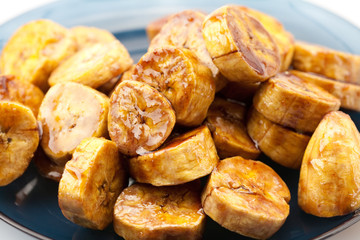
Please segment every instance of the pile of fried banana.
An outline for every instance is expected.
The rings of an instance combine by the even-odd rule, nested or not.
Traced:
[[[63,214],[68,220],[87,228],[102,230],[112,223],[116,233],[127,240],[146,239],[201,239],[207,215],[226,229],[256,239],[267,239],[280,229],[290,213],[289,203],[291,196],[287,185],[273,169],[257,159],[261,152],[282,166],[300,170],[297,204],[307,213],[320,217],[331,217],[349,214],[360,207],[360,135],[349,115],[337,110],[344,108],[360,112],[360,56],[337,51],[313,44],[298,41],[274,18],[256,10],[236,5],[226,5],[208,14],[198,11],[188,10],[164,17],[149,24],[146,29],[151,41],[147,53],[135,64],[126,48],[108,31],[92,27],[80,26],[68,29],[50,20],[38,20],[30,22],[18,29],[3,48],[0,59],[0,186],[6,186],[22,175],[32,159],[41,175],[59,182],[58,201]],[[207,182],[203,188],[200,179],[206,176]]]

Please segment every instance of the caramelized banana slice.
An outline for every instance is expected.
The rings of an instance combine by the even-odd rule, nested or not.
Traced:
[[[49,20],[37,20],[28,23],[19,28],[6,44],[0,57],[0,71],[4,74],[16,75],[20,80],[34,84],[44,91],[48,90],[48,78],[52,71],[65,59],[75,53],[76,49],[76,44],[69,31],[65,28],[56,23]]]
[[[95,44],[78,52],[61,64],[50,76],[49,81],[50,86],[53,86],[58,83],[63,82],[77,82],[91,87],[96,88],[104,84],[128,69],[132,65],[133,61],[125,47],[117,40],[107,43],[101,43]]]
[[[71,160],[66,163],[64,172],[60,181],[59,186],[58,197],[59,205],[64,216],[71,221],[84,227],[101,230],[111,223],[115,202],[119,194],[127,185],[127,178],[123,163],[119,156],[115,143],[105,139],[104,138],[92,138],[84,139],[77,147]]]
[[[31,110],[27,107],[15,102],[0,101],[0,176],[0,186],[8,185],[24,173],[28,166],[39,143],[39,134],[36,119]]]
[[[260,153],[251,138],[248,136],[244,120],[246,111],[245,106],[232,102],[227,101],[217,97],[209,108],[206,124],[212,133],[213,138],[219,157],[224,158],[235,156],[241,156],[245,158],[249,158],[256,159]]]
[[[74,37],[77,44],[77,46],[79,50],[93,45],[97,43],[106,43],[111,42],[116,39],[114,35],[108,31],[104,29],[100,29],[95,27],[81,26],[77,26],[70,29],[70,30]]]
[[[166,98],[154,88],[145,83],[134,81],[124,81],[119,84],[111,96],[110,102],[109,119],[108,128],[111,139],[115,142],[118,147],[120,152],[127,155],[133,156],[153,150],[159,147],[167,138],[170,134],[176,122],[175,112]]]
[[[109,100],[106,96],[95,90],[83,85],[76,83],[69,82],[58,84],[50,88],[46,94],[39,110],[38,120],[41,122],[43,133],[41,145],[47,155],[58,165],[63,166],[70,159],[73,152],[78,144],[85,138],[93,136],[98,137],[107,135],[107,118],[109,106]]]
[[[203,23],[203,34],[206,46],[215,64],[226,78],[232,81],[241,82],[256,82],[263,81],[275,75],[280,70],[280,57],[277,45],[269,33],[260,22],[240,9],[239,6],[231,5],[227,6],[223,6],[207,16]]]
[[[306,149],[301,167],[298,192],[298,204],[304,211],[310,214],[321,217],[330,217],[344,215],[352,212],[360,207],[360,138],[359,133],[354,123],[348,115],[339,111],[328,113],[322,120],[312,136]]]
[[[150,41],[160,32],[162,28],[167,22],[172,15],[168,15],[161,18],[155,20],[149,23],[146,28],[146,32],[147,36]]]
[[[300,168],[304,152],[308,143],[310,139],[310,136],[296,132],[290,129],[286,128],[274,123],[267,119],[253,108],[250,111],[248,115],[247,129],[250,136],[257,144],[262,152],[264,153],[274,161],[283,166],[296,169]]]
[[[35,118],[37,116],[39,108],[43,99],[44,95],[42,91],[34,85],[27,82],[22,82],[18,80],[12,75],[0,75],[0,100],[5,100],[18,102],[30,108],[34,114]]]
[[[156,151],[149,153],[130,159],[129,164],[130,173],[138,182],[149,183],[156,186],[175,185],[191,181],[200,178],[210,173],[218,162],[218,158],[215,146],[209,130],[205,125],[182,135],[174,138],[167,143],[164,147]]]
[[[234,157],[222,160],[211,174],[205,189],[202,195],[202,205],[206,214],[222,226],[230,230],[242,235],[258,239],[266,239],[273,235],[283,224],[289,214],[290,191],[286,185],[276,172],[262,162],[244,159],[241,157]]]
[[[360,84],[360,56],[354,55],[347,53],[331,49],[321,46],[313,44],[302,42],[296,42],[295,47],[295,51],[292,64],[295,69],[307,72],[312,72],[320,74],[330,78],[351,83]]]
[[[196,56],[189,49],[168,47],[167,48],[157,49],[144,55],[136,65],[131,79],[147,83],[161,92],[171,103],[176,113],[176,119],[177,123],[187,126],[196,126],[201,124],[205,118],[209,107],[214,98],[215,92],[215,87],[211,72],[207,67],[200,63]]]
[[[64,166],[60,166],[58,165],[49,158],[46,155],[42,149],[43,148],[38,148],[33,159],[36,168],[40,175],[46,178],[50,179],[54,181],[59,182],[62,176],[62,174],[64,170]]]
[[[190,183],[182,185],[169,187],[156,187],[145,184],[136,183],[127,188],[121,193],[116,202],[114,209],[114,229],[117,234],[127,240],[136,240],[141,239],[145,240],[156,239],[183,239],[192,240],[201,239],[205,223],[205,215],[202,209],[199,192],[199,188],[196,183]]]
[[[277,75],[262,85],[255,95],[253,101],[254,106],[256,110],[270,120],[281,125],[295,129],[301,132],[313,132],[324,115],[329,112],[334,110],[338,110],[340,106],[340,100],[314,84],[307,82],[287,72]]]

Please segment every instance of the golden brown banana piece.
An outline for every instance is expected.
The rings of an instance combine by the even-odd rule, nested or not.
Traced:
[[[209,128],[212,134],[213,138],[218,154],[221,159],[234,156],[240,156],[247,158],[256,159],[260,153],[254,142],[252,140],[247,133],[245,122],[246,106],[234,102],[230,102],[220,98],[216,98],[210,107],[207,115],[206,124]]]
[[[115,142],[118,147],[120,152],[127,155],[133,156],[154,150],[160,146],[167,138],[170,134],[175,124],[176,120],[175,112],[171,106],[170,102],[159,92],[156,89],[145,83],[134,81],[124,81],[119,84],[111,96],[108,120],[108,128],[111,139]]]
[[[304,152],[308,143],[310,139],[310,136],[296,132],[288,128],[283,127],[267,119],[253,108],[249,111],[247,125],[247,129],[248,133],[253,140],[257,143],[261,151],[269,157],[274,161],[283,166],[295,169],[299,169],[300,168]]]
[[[197,59],[194,53],[187,49],[183,48],[166,47],[154,50],[145,54],[136,65],[131,79],[147,83],[162,93],[171,103],[176,113],[176,120],[178,124],[189,126],[196,126],[201,124],[206,117],[207,111],[214,98],[215,92],[215,86],[211,71]]]
[[[2,74],[16,75],[21,80],[34,84],[44,91],[48,90],[48,78],[52,71],[65,59],[75,53],[76,49],[76,44],[70,33],[67,29],[52,21],[43,19],[29,22],[18,29],[6,44],[0,57],[0,70]]]
[[[39,110],[38,120],[40,121],[43,131],[43,136],[41,141],[41,145],[47,155],[58,165],[63,166],[70,159],[73,152],[78,144],[85,138],[94,136],[95,137],[107,136],[107,118],[109,106],[109,101],[108,97],[97,91],[89,87],[76,83],[69,82],[65,83],[60,83],[49,89],[44,98]]]
[[[82,26],[78,26],[71,28],[70,31],[75,39],[77,46],[78,50],[91,46],[97,43],[107,43],[116,40],[115,36],[107,30],[94,27]]]
[[[327,114],[320,123],[311,138],[304,155],[301,167],[298,192],[298,204],[304,211],[310,214],[321,217],[329,217],[345,215],[354,211],[360,207],[360,200],[359,196],[360,190],[360,135],[354,123],[348,115],[339,111],[335,111]]]
[[[203,23],[203,36],[205,40],[206,47],[215,64],[226,78],[232,81],[241,82],[254,82],[264,81],[273,76],[279,71],[281,62],[278,48],[276,43],[269,33],[260,22],[235,5],[228,5],[220,8],[209,14]]]
[[[308,72],[312,72],[323,75],[330,78],[350,83],[360,84],[360,56],[335,50],[321,46],[313,44],[302,42],[296,42],[295,47],[295,51],[292,64],[295,69],[302,71]]]
[[[59,184],[58,201],[62,212],[66,218],[75,223],[88,228],[102,230],[112,222],[112,218],[115,202],[119,194],[127,185],[128,181],[122,160],[119,156],[116,144],[104,138],[92,138],[84,139],[77,147],[74,153],[72,160],[66,163],[64,172]]]
[[[0,186],[8,185],[24,173],[28,166],[39,143],[39,134],[36,119],[32,111],[27,107],[19,103],[6,101],[0,101],[0,176]]]
[[[287,186],[275,171],[268,166],[261,162],[257,161],[243,159],[242,157],[234,157],[222,160],[211,174],[205,189],[202,195],[202,204],[206,214],[222,226],[230,230],[245,236],[258,239],[266,239],[273,235],[283,224],[289,214],[289,209],[290,193]]]
[[[136,183],[124,190],[117,199],[114,209],[114,228],[116,233],[127,240],[136,240],[141,239],[145,240],[156,239],[160,240],[171,239],[197,240],[202,238],[202,234],[205,224],[205,215],[202,209],[200,198],[199,189],[197,182],[192,182],[187,184],[168,187],[156,187],[145,184]]]
[[[131,176],[138,182],[149,183],[156,186],[175,185],[185,183],[207,175],[211,172],[218,162],[218,158],[215,146],[209,130],[206,126],[201,126],[201,127],[174,138],[165,144],[163,147],[156,151],[132,158],[129,161],[129,168]]]
[[[167,22],[172,15],[169,15],[162,17],[153,21],[148,24],[146,28],[146,32],[147,36],[150,41],[161,31],[161,29]]]
[[[301,132],[313,132],[316,128],[323,116],[330,111],[338,110],[340,106],[340,100],[321,88],[315,85],[297,77],[287,72],[278,74],[265,83],[263,83],[253,98],[253,103],[256,110],[270,120],[278,124],[295,129]]]
[[[132,66],[133,61],[125,47],[117,40],[114,41],[106,43],[98,43],[83,49],[62,63],[50,76],[49,81],[50,86],[53,86],[58,83],[65,82],[76,82],[95,88],[99,87],[112,79],[118,76]]]

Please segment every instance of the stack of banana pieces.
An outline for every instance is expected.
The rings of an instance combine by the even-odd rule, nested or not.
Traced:
[[[297,203],[306,213],[321,217],[330,217],[348,214],[360,208],[360,135],[349,115],[337,110],[341,108],[360,111],[360,57],[309,43],[295,41],[293,36],[276,19],[261,12],[243,6],[226,5],[207,15],[200,11],[188,10],[164,17],[149,24],[146,30],[151,41],[147,53],[135,64],[126,48],[108,31],[92,27],[79,26],[68,29],[50,20],[43,19],[30,22],[18,29],[3,48],[0,62],[0,186],[6,186],[22,175],[32,159],[41,175],[59,182],[58,199],[62,213],[68,220],[87,228],[102,230],[112,223],[117,234],[125,239],[201,239],[207,215],[226,229],[256,239],[267,239],[281,228],[289,214],[290,192],[286,184],[273,169],[256,159],[261,152],[280,165],[300,171]],[[203,187],[199,179],[206,176],[208,181]],[[129,186],[129,175],[135,182]]]

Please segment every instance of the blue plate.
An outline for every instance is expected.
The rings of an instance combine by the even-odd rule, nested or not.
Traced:
[[[129,50],[136,61],[145,53],[148,43],[144,29],[147,23],[161,16],[185,9],[199,9],[209,12],[227,3],[226,1],[192,0],[185,0],[167,1],[163,0],[149,1],[133,0],[129,1],[103,0],[63,0],[42,7],[24,14],[7,22],[0,27],[0,48],[2,48],[6,41],[17,28],[30,20],[42,18],[49,18],[67,27],[78,25],[88,25],[107,29],[113,32]],[[8,186],[0,188],[0,218],[18,228],[40,239],[119,239],[110,225],[105,231],[96,231],[83,228],[72,223],[64,218],[58,206],[57,197],[57,184],[39,176],[32,164],[23,176]],[[285,0],[241,0],[232,3],[245,5],[265,12],[278,18],[285,26],[298,39],[316,43],[336,49],[353,53],[360,54],[360,30],[339,17],[306,2]],[[261,159],[272,167],[278,172],[288,185],[292,195],[290,215],[281,229],[271,239],[308,239],[316,237],[323,238],[338,232],[356,222],[360,218],[357,213],[341,217],[327,218],[319,218],[304,213],[297,205],[297,186],[300,172],[286,169],[274,163],[262,155]],[[224,229],[208,218],[204,239],[248,239]],[[348,112],[354,121],[360,124],[360,113]]]

